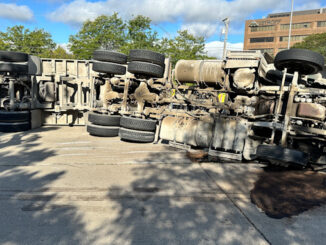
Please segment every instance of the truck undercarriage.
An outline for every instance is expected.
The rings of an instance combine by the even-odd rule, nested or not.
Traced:
[[[211,157],[248,161],[257,159],[284,166],[323,168],[326,163],[325,155],[326,83],[320,72],[324,69],[324,60],[321,55],[305,50],[292,49],[280,52],[274,60],[258,51],[228,52],[226,60],[180,60],[173,71],[169,58],[161,54],[146,50],[131,50],[129,56],[110,51],[100,50],[94,52],[94,60],[41,59],[23,53],[0,51],[0,132],[23,131],[43,125],[87,125],[87,130],[92,136],[119,136],[123,140],[148,143],[161,141],[168,142],[174,146],[190,149],[202,149]]]

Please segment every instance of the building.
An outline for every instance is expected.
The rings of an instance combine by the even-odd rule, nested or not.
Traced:
[[[275,56],[278,52],[287,48],[290,23],[290,12],[285,13],[281,13],[269,14],[266,18],[251,20],[247,20],[245,26],[245,31],[244,50],[260,50],[264,52],[267,52]],[[301,41],[306,37],[313,34],[326,32],[326,7],[321,9],[302,11],[297,11],[293,13],[293,20],[291,40],[291,46],[296,43]]]

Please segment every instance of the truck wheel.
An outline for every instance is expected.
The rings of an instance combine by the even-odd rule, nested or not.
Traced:
[[[93,123],[91,124],[106,126],[120,126],[120,120],[121,116],[119,115],[112,115],[104,114],[97,112],[89,112],[88,117],[89,122]]]
[[[87,125],[87,132],[91,133],[90,134],[90,135],[102,137],[115,137],[119,135],[119,127],[103,126],[91,124]]]
[[[105,50],[97,50],[93,52],[93,59],[95,60],[109,62],[121,64],[126,64],[127,62],[127,55],[121,53]]]
[[[29,122],[30,120],[30,112],[28,111],[12,111],[14,112],[8,111],[0,111],[0,122],[8,123],[13,122]]]
[[[140,131],[122,128],[120,128],[119,133],[120,139],[128,141],[144,143],[149,143],[153,142],[155,138],[155,134],[154,132]]]
[[[164,67],[165,61],[165,56],[162,54],[148,50],[133,49],[135,50],[130,50],[129,56],[129,60],[132,61],[140,61],[152,63],[156,64],[160,66]]]
[[[128,64],[128,71],[133,74],[149,76],[157,78],[162,78],[164,74],[164,70],[162,66],[155,64],[137,61],[133,61]]]
[[[30,122],[12,122],[8,123],[0,122],[0,132],[7,132],[5,133],[12,132],[17,132],[26,131],[31,129],[31,125]]]
[[[26,131],[31,129],[30,115],[30,111],[12,111],[14,112],[8,111],[0,111],[0,132],[15,132]]]
[[[122,116],[120,122],[120,126],[124,128],[138,130],[142,131],[155,132],[156,130],[156,125],[157,121],[155,120],[149,119],[145,119]]]
[[[115,74],[120,75],[124,75],[126,72],[126,67],[112,63],[104,62],[94,62],[93,65],[93,70],[97,72],[104,73]]]
[[[291,49],[289,50],[285,50],[278,53],[275,58],[274,63],[275,67],[279,70],[283,70],[287,67],[289,73],[293,73],[296,71],[303,75],[308,75],[315,74],[323,70],[324,64],[324,57],[320,54],[309,50],[299,49]]]
[[[26,53],[21,52],[5,51],[0,51],[0,61],[9,62],[24,62],[28,61],[28,54]]]
[[[300,151],[295,150],[281,147],[282,146],[268,145],[259,145],[257,148],[256,156],[260,159],[264,160],[268,160],[272,163],[270,164],[287,166],[290,164],[295,164],[303,167],[307,166],[308,162],[309,162],[309,158],[307,154]]]
[[[0,72],[7,72],[23,74],[27,74],[28,72],[28,65],[23,64],[19,64],[4,62],[5,63],[0,63]]]

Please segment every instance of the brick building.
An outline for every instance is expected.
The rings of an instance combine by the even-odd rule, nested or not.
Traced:
[[[286,49],[288,44],[289,27],[290,19],[290,12],[285,13],[268,14],[267,18],[251,20],[247,20],[245,26],[245,31],[244,50],[260,50],[275,55],[280,51]],[[293,13],[293,20],[291,40],[291,46],[296,43],[301,41],[306,37],[313,34],[326,32],[326,8],[321,9],[302,11],[297,11]]]

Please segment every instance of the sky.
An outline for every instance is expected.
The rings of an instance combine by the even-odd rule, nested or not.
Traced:
[[[239,50],[243,49],[244,29],[244,24],[245,20],[250,19],[262,18],[266,16],[270,13],[286,12],[291,10],[291,0],[10,0],[0,0],[0,31],[4,31],[9,27],[15,25],[23,25],[28,28],[33,29],[43,29],[51,33],[53,40],[60,45],[66,48],[69,41],[69,36],[76,34],[84,21],[89,19],[92,20],[101,15],[110,15],[115,12],[119,13],[120,17],[127,20],[139,14],[152,18],[152,28],[162,37],[172,37],[176,35],[178,30],[186,30],[195,35],[206,37],[206,50],[210,56],[220,57],[223,49],[223,21],[227,16],[230,20],[230,28],[228,40],[228,49]],[[317,9],[317,8],[326,7],[326,0],[294,0],[294,6],[295,10]]]

